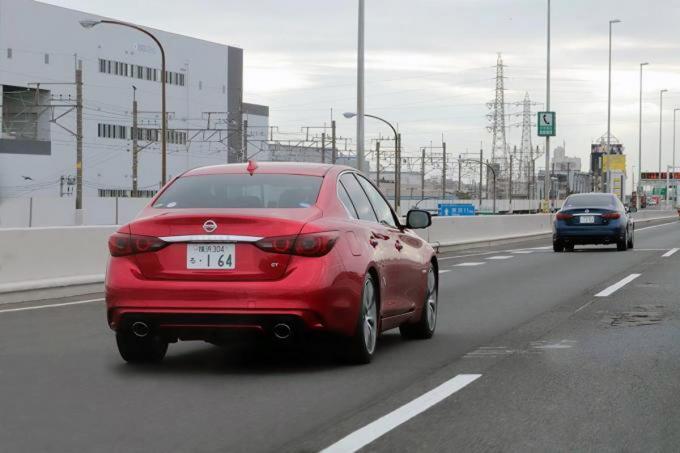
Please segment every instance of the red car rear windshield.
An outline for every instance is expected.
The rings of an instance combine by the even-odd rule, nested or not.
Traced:
[[[229,174],[181,177],[165,190],[152,206],[156,208],[172,209],[193,208],[242,208],[246,209],[261,208],[306,208],[315,204],[323,178],[316,176],[277,174],[257,174],[251,175]]]

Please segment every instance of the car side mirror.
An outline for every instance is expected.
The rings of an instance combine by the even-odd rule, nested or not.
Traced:
[[[408,211],[406,221],[407,219],[407,228],[414,229],[423,229],[428,227],[432,224],[431,215],[428,211],[421,210],[417,209],[413,209]]]

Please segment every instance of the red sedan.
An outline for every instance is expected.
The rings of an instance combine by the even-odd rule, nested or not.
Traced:
[[[248,163],[195,168],[172,180],[131,223],[123,226],[109,238],[110,257],[105,281],[108,324],[115,332],[120,355],[128,362],[160,361],[165,355],[169,343],[181,340],[202,340],[217,344],[224,343],[235,333],[253,332],[284,341],[315,331],[334,333],[345,338],[344,350],[356,364],[371,361],[380,332],[398,327],[405,338],[430,338],[435,331],[437,312],[438,267],[434,250],[411,230],[430,226],[429,212],[410,210],[404,226],[374,184],[350,167],[317,164]]]

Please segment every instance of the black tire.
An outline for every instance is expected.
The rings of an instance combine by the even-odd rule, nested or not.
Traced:
[[[417,322],[413,323],[402,324],[399,328],[402,337],[408,339],[430,339],[434,334],[436,326],[438,306],[438,278],[434,268],[431,264],[427,276],[427,291],[420,317]]]
[[[628,247],[629,249],[633,249],[634,247],[634,234],[635,233],[631,234],[629,239],[628,242]]]
[[[554,240],[553,243],[553,251],[557,253],[560,253],[564,251],[564,245],[561,241],[557,240]]]
[[[156,363],[162,361],[166,354],[168,347],[168,342],[157,336],[152,335],[142,338],[136,336],[131,332],[126,332],[122,331],[116,333],[116,341],[120,355],[126,362],[138,364],[141,363]]]
[[[618,241],[617,242],[617,251],[626,251],[628,248],[628,240],[627,233],[624,233],[624,238]]]
[[[355,333],[349,340],[345,356],[348,362],[354,364],[366,364],[370,363],[375,353],[379,328],[378,295],[373,277],[368,273],[364,279],[361,296],[359,313]]]
[[[568,252],[574,252],[574,248],[575,248],[574,244],[569,244],[565,245],[565,251]]]

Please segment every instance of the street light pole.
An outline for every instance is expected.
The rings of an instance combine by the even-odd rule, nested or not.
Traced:
[[[667,89],[661,89],[660,92],[660,107],[659,142],[659,164],[658,168],[659,172],[659,179],[662,171],[662,136],[663,114],[663,94],[667,92]]]
[[[612,68],[612,25],[621,22],[619,19],[609,20],[609,47],[608,80],[608,98],[607,121],[607,154],[610,154],[611,136],[611,90]]]
[[[400,139],[400,135],[392,124],[383,118],[374,115],[364,114],[365,117],[373,118],[386,124],[392,131],[394,135],[395,147],[395,194],[394,209],[399,216],[400,204],[400,163],[401,158]],[[347,112],[342,115],[348,119],[358,116],[358,113]]]
[[[639,139],[638,162],[638,180],[636,202],[636,207],[638,210],[641,209],[641,202],[642,184],[641,180],[642,164],[642,100],[643,90],[642,86],[643,78],[643,67],[649,65],[649,62],[640,63],[640,86],[639,109]]]
[[[359,0],[358,23],[358,39],[357,62],[357,151],[357,168],[360,172],[364,170],[363,166],[364,156],[364,118],[365,114],[364,109],[364,75],[365,71],[364,66],[364,24],[365,0]]]
[[[674,170],[676,166],[676,114],[680,109],[680,108],[675,108],[673,114],[673,138],[672,159],[672,166]]]
[[[161,123],[161,186],[165,185],[167,178],[167,125],[166,102],[166,61],[164,48],[160,42],[153,34],[141,27],[125,22],[104,19],[106,20],[84,20],[80,21],[81,26],[88,29],[100,24],[106,24],[117,25],[134,29],[139,31],[150,37],[157,45],[160,50],[161,56],[161,112],[162,116]]]
[[[551,1],[548,0],[547,5],[547,58],[546,81],[546,111],[550,111],[550,91],[551,75],[550,71],[551,69],[550,65],[551,49]],[[545,164],[544,187],[544,201],[546,210],[549,205],[549,199],[550,183],[548,175],[550,166],[550,136],[546,136],[545,149]]]

